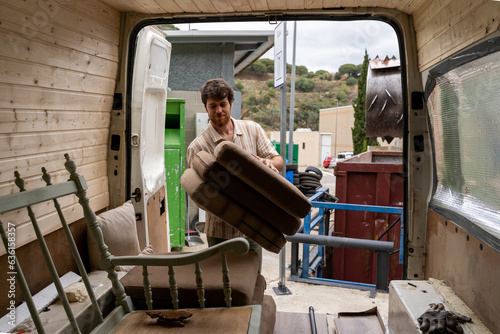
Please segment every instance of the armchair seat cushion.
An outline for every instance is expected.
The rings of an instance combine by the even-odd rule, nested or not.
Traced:
[[[289,214],[301,218],[305,217],[311,209],[311,204],[307,198],[291,183],[279,174],[273,171],[262,163],[249,153],[234,143],[228,141],[224,141],[216,146],[214,153],[217,161],[230,172]]]
[[[232,306],[250,305],[254,298],[262,298],[265,288],[265,279],[264,285],[260,284],[256,292],[259,262],[257,252],[250,252],[242,256],[237,256],[232,252],[228,252],[227,257],[232,294]],[[226,307],[223,290],[221,256],[216,256],[200,262],[205,291],[206,307]],[[199,308],[195,276],[195,265],[178,266],[174,268],[177,283],[179,304],[179,308]],[[152,290],[153,309],[166,309],[173,308],[170,293],[168,267],[148,267],[149,276]],[[131,298],[137,309],[147,309],[144,295],[142,267],[137,266],[125,275],[121,280],[126,292]]]
[[[288,213],[279,207],[273,202],[255,190],[254,188],[235,176],[216,161],[213,155],[204,151],[199,151],[193,160],[193,168],[197,171],[201,178],[208,182],[213,188],[220,191],[236,202],[247,210],[252,212],[284,234],[291,235],[295,234],[300,226],[301,222],[299,218]],[[280,175],[274,173],[281,181],[288,182]]]
[[[285,244],[286,241],[282,233],[273,226],[266,222],[250,211],[246,209],[220,191],[214,188],[204,180],[200,176],[195,170],[190,168],[185,171],[180,180],[181,184],[190,197],[201,208],[213,214],[242,232],[249,238],[260,244],[264,248],[272,252],[278,253]]]

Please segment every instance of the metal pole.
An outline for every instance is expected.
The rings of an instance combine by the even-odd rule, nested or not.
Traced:
[[[335,131],[335,142],[334,151],[335,159],[337,156],[337,138],[338,120],[338,99],[336,99],[337,104],[336,113]]]
[[[311,333],[313,334],[317,334],[317,330],[314,311],[313,305],[309,307],[309,312],[311,327]]]
[[[295,74],[296,69],[295,66],[296,44],[296,29],[297,23],[295,20],[294,24],[293,43],[292,63],[291,84],[290,108],[289,125],[289,133],[288,156],[288,163],[293,164],[293,142],[294,120],[294,106],[295,84]]]
[[[286,89],[287,91],[286,79],[287,76],[286,71],[286,22],[283,22],[284,26],[283,47],[283,61],[285,65],[284,81],[280,91],[281,93],[281,105],[280,138],[280,154],[284,162],[286,161],[286,107],[287,103],[286,96]],[[280,280],[278,283],[278,287],[273,289],[278,294],[291,294],[285,284],[286,251],[286,246],[281,249],[280,254],[279,260]],[[285,166],[281,173],[282,177],[286,177],[286,162]]]
[[[382,241],[367,239],[363,239],[344,237],[340,237],[320,235],[314,235],[302,233],[297,233],[292,236],[285,236],[286,240],[288,241],[300,243],[323,245],[333,247],[338,247],[377,251],[384,252],[392,252],[394,247],[394,242]]]

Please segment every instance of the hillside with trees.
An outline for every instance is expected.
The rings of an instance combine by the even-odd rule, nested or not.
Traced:
[[[309,128],[314,131],[319,130],[319,109],[336,107],[338,98],[338,106],[352,105],[358,94],[358,80],[361,73],[361,65],[345,64],[340,67],[338,72],[332,73],[321,69],[315,72],[308,71],[307,67],[301,65],[296,66],[295,89],[294,128]],[[274,60],[264,58],[256,61],[250,66],[235,77],[235,88],[242,92],[242,119],[251,119],[261,124],[264,129],[269,131],[280,129],[280,89],[274,89]],[[292,65],[287,64],[287,112],[289,111],[291,84]]]

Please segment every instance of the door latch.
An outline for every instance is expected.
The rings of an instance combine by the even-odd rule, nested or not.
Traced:
[[[137,202],[139,202],[141,199],[141,192],[140,188],[136,188],[134,192],[134,193],[131,194],[131,198],[132,198]]]
[[[139,142],[140,142],[139,138],[139,134],[133,133],[131,136],[131,145],[136,147],[139,146]]]

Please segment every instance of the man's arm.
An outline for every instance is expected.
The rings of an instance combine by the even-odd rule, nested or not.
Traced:
[[[259,157],[255,155],[252,155],[256,158],[274,171],[278,173],[282,171],[284,167],[283,159],[278,155],[271,158],[270,159],[264,158]]]
[[[281,172],[284,168],[284,163],[282,157],[278,155],[279,156],[274,156],[270,161],[279,172]]]

